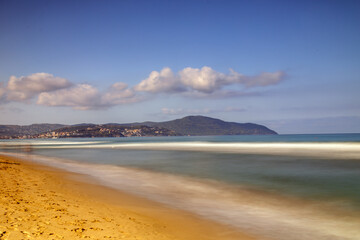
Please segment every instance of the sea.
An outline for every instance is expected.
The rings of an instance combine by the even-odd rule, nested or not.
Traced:
[[[329,240],[360,239],[360,134],[300,134],[295,135],[263,135],[164,137],[100,138],[0,140],[0,153],[12,155],[68,171],[87,175],[100,184],[167,205],[171,207],[191,212],[199,216],[252,234],[261,239],[288,240]]]

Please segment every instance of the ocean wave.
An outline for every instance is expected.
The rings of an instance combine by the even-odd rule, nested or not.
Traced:
[[[131,143],[103,141],[85,142],[45,142],[28,143],[23,145],[30,145],[35,148],[39,149],[44,148],[94,148],[111,149],[150,150],[163,150],[186,151],[195,151],[229,153],[258,154],[286,155],[295,156],[305,156],[324,157],[334,159],[343,159],[345,158],[360,159],[360,143],[356,142],[342,142],[320,143],[312,142],[290,143],[255,143],[253,142],[249,143],[243,142],[239,143],[235,142],[231,143],[201,142],[147,142]],[[3,145],[3,147],[11,147],[11,144]]]

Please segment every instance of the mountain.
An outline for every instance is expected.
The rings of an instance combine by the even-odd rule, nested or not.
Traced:
[[[25,135],[27,136],[37,134],[44,132],[50,131],[61,128],[66,126],[67,125],[59,124],[49,124],[46,123],[42,124],[35,124],[23,126],[17,125],[0,125],[0,138],[8,138],[12,137],[15,138],[20,137]]]
[[[165,128],[172,130],[182,135],[202,136],[207,135],[273,135],[278,133],[264,126],[252,123],[246,123],[226,122],[219,119],[212,118],[203,116],[188,116],[183,118],[165,122],[152,122],[134,123],[141,125],[153,126]]]
[[[202,116],[188,116],[181,119],[163,122],[149,122],[135,123],[119,124],[115,123],[107,124],[89,124],[85,123],[73,125],[51,124],[35,124],[26,126],[12,125],[0,125],[0,138],[6,139],[13,138],[38,138],[61,137],[120,137],[143,136],[166,136],[189,135],[194,136],[217,135],[268,135],[277,134],[276,132],[264,126],[252,123],[246,123],[226,122],[218,119]]]

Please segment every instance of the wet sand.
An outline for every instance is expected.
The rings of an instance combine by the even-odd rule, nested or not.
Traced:
[[[69,173],[45,166],[14,158],[0,155],[0,239],[78,239],[82,238],[93,239],[144,239],[163,240],[167,239],[176,240],[213,240],[217,239],[228,240],[244,240],[257,239],[246,234],[241,233],[231,228],[205,220],[186,212],[170,208],[160,204],[99,185],[90,179],[78,174]]]

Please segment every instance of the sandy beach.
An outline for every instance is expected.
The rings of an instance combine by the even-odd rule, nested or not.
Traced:
[[[81,175],[66,172],[56,169],[26,161],[6,156],[0,156],[0,214],[0,239],[78,239],[82,238],[93,239],[152,239],[156,240],[175,239],[186,239],[207,240],[218,239],[249,240],[255,238],[239,232],[231,228],[208,221],[186,212],[170,208],[150,201],[101,186]]]

